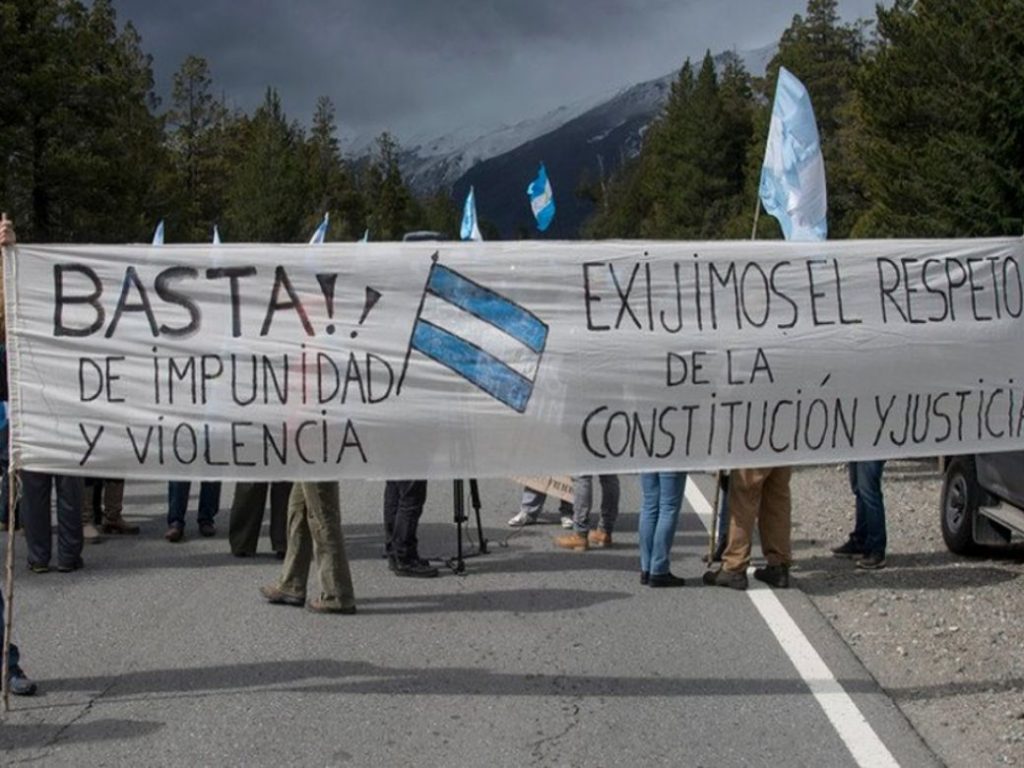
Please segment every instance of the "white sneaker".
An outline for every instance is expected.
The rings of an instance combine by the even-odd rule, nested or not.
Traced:
[[[537,520],[524,511],[520,511],[507,522],[510,527],[521,527],[536,524]]]
[[[572,530],[574,526],[573,523],[573,517],[561,517],[561,527],[566,530]]]
[[[86,543],[99,543],[101,539],[101,535],[100,532],[94,524],[90,523],[83,523],[83,538]]]

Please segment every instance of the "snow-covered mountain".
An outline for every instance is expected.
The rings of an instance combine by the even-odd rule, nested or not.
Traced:
[[[533,229],[528,208],[524,204],[524,191],[541,161],[545,162],[556,191],[559,209],[550,235],[557,237],[573,237],[590,211],[587,202],[577,199],[573,191],[584,177],[605,178],[639,151],[645,130],[664,107],[678,71],[629,87],[603,98],[573,102],[535,118],[487,129],[464,126],[450,133],[428,139],[406,138],[401,141],[400,163],[404,178],[418,195],[449,187],[460,203],[471,183],[476,186],[479,217],[496,225],[504,238],[520,236]],[[777,50],[776,43],[756,50],[736,52],[752,75],[761,76]],[[371,153],[371,138],[346,146],[346,152],[360,162]],[[690,58],[699,64],[699,55]]]

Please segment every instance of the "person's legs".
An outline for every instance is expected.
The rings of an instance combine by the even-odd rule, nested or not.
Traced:
[[[102,529],[104,533],[111,533],[133,535],[138,534],[141,529],[138,525],[126,521],[123,516],[123,506],[125,483],[124,479],[104,479],[103,487]]]
[[[396,554],[394,548],[394,535],[400,492],[400,485],[398,481],[388,480],[385,485],[383,501],[383,518],[385,534],[385,555],[394,562]]]
[[[578,535],[586,536],[590,527],[590,516],[593,499],[593,476],[588,475],[574,477],[574,503],[573,530]]]
[[[48,567],[51,559],[52,537],[51,512],[51,495],[52,475],[22,470],[20,477],[23,520],[28,562],[30,566]]]
[[[642,494],[642,499],[638,527],[638,534],[640,557],[640,569],[642,574],[649,574],[652,554],[654,535],[657,525],[660,508],[660,479],[663,473],[652,472],[640,474],[640,479]]]
[[[169,481],[168,486],[168,508],[167,523],[169,528],[184,529],[186,512],[190,493],[191,483],[187,481]]]
[[[885,460],[880,460],[851,462],[851,473],[854,477],[857,506],[858,527],[861,532],[859,539],[866,554],[876,554],[884,556],[887,545],[887,535],[884,502],[881,483]]]
[[[57,474],[54,478],[56,489],[56,507],[58,527],[58,550],[57,554],[58,568],[65,570],[74,570],[82,567],[83,532],[82,513],[84,487],[83,478]]]
[[[395,521],[393,541],[393,553],[399,562],[411,562],[419,559],[417,530],[427,495],[427,482],[423,480],[398,481],[398,505]]]
[[[745,573],[750,561],[752,535],[754,526],[761,503],[762,486],[771,469],[761,468],[748,468],[732,471],[730,475],[730,524],[727,545],[723,557],[723,569],[733,573]]]
[[[521,500],[520,509],[518,513],[509,520],[508,524],[513,527],[518,527],[535,523],[543,510],[546,499],[546,494],[524,485]]]
[[[337,482],[307,483],[306,499],[313,551],[317,561],[321,589],[319,604],[329,609],[349,610],[355,608],[355,595],[340,522],[339,488]]]
[[[96,478],[89,478],[84,480],[84,485],[82,498],[81,513],[83,536],[84,541],[88,543],[97,543],[101,542],[100,529],[95,525],[97,490],[102,493],[103,480]]]
[[[722,472],[719,478],[719,500],[717,514],[715,551],[712,559],[716,561],[721,560],[727,544],[730,517],[728,504],[729,498],[729,472]]]
[[[792,562],[791,533],[791,502],[790,481],[792,470],[790,466],[772,468],[763,483],[761,501],[758,516],[758,521],[762,551],[769,566],[784,566],[788,568]]]
[[[228,537],[230,549],[233,555],[241,557],[250,557],[255,555],[263,519],[265,503],[269,487],[269,483],[252,483],[238,482],[235,487],[229,515],[229,524]]]
[[[272,483],[270,489],[270,521],[269,532],[272,549],[278,556],[283,556],[287,548],[287,518],[288,500],[292,485],[291,482],[282,481]]]
[[[608,534],[612,533],[619,513],[620,483],[618,476],[614,474],[605,474],[599,476],[601,486],[602,498],[598,528]]]
[[[221,489],[221,482],[205,482],[201,482],[197,520],[201,530],[204,525],[212,526],[216,515],[219,510],[219,504]]]
[[[280,578],[278,584],[279,590],[288,596],[304,599],[306,594],[308,576],[312,555],[312,540],[309,526],[306,496],[307,483],[295,483],[290,492],[288,515],[288,544]]]
[[[667,574],[670,570],[670,553],[677,527],[679,513],[686,481],[686,472],[661,472],[659,476],[659,486],[657,523],[653,532],[650,571],[651,576]]]

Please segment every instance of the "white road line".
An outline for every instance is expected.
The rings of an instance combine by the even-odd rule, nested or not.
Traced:
[[[748,590],[749,597],[859,766],[866,768],[898,768],[899,764],[878,736],[806,637],[786,611],[777,597],[769,588],[752,582],[752,588]],[[708,531],[713,508],[692,480],[686,483],[685,497]]]

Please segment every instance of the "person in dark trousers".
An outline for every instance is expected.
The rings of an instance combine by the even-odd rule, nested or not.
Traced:
[[[164,536],[169,542],[176,543],[184,539],[185,518],[192,483],[188,481],[171,481],[168,485],[168,529]],[[221,488],[221,482],[201,482],[197,520],[200,534],[205,537],[215,536],[214,518],[218,511]]]
[[[286,550],[288,533],[287,521],[289,498],[292,482],[256,483],[240,483],[236,484],[230,513],[228,538],[232,554],[238,557],[251,557],[255,555],[263,520],[268,491],[270,498],[270,535],[271,547],[279,559],[284,559]]]
[[[24,470],[20,472],[22,493],[21,502],[29,569],[36,573],[49,572],[52,548],[51,497],[55,489],[58,532],[57,570],[67,573],[84,567],[82,556],[83,545],[82,510],[84,487],[83,478]]]
[[[37,690],[37,684],[30,680],[20,666],[20,653],[17,645],[12,642],[9,648],[8,669],[9,691],[15,695],[28,696],[35,694]],[[5,620],[5,604],[2,590],[0,590],[0,648],[4,642]]]
[[[846,542],[832,549],[832,553],[838,557],[855,558],[855,567],[864,570],[876,570],[884,568],[887,543],[886,517],[881,483],[885,460],[872,460],[868,461],[849,462],[848,469],[851,489],[855,497],[855,525]]]
[[[438,569],[419,557],[417,531],[427,495],[427,480],[404,480],[399,481],[387,481],[383,501],[383,513],[385,532],[385,552],[389,561],[389,567],[396,575],[406,577],[429,578],[438,576]]]

